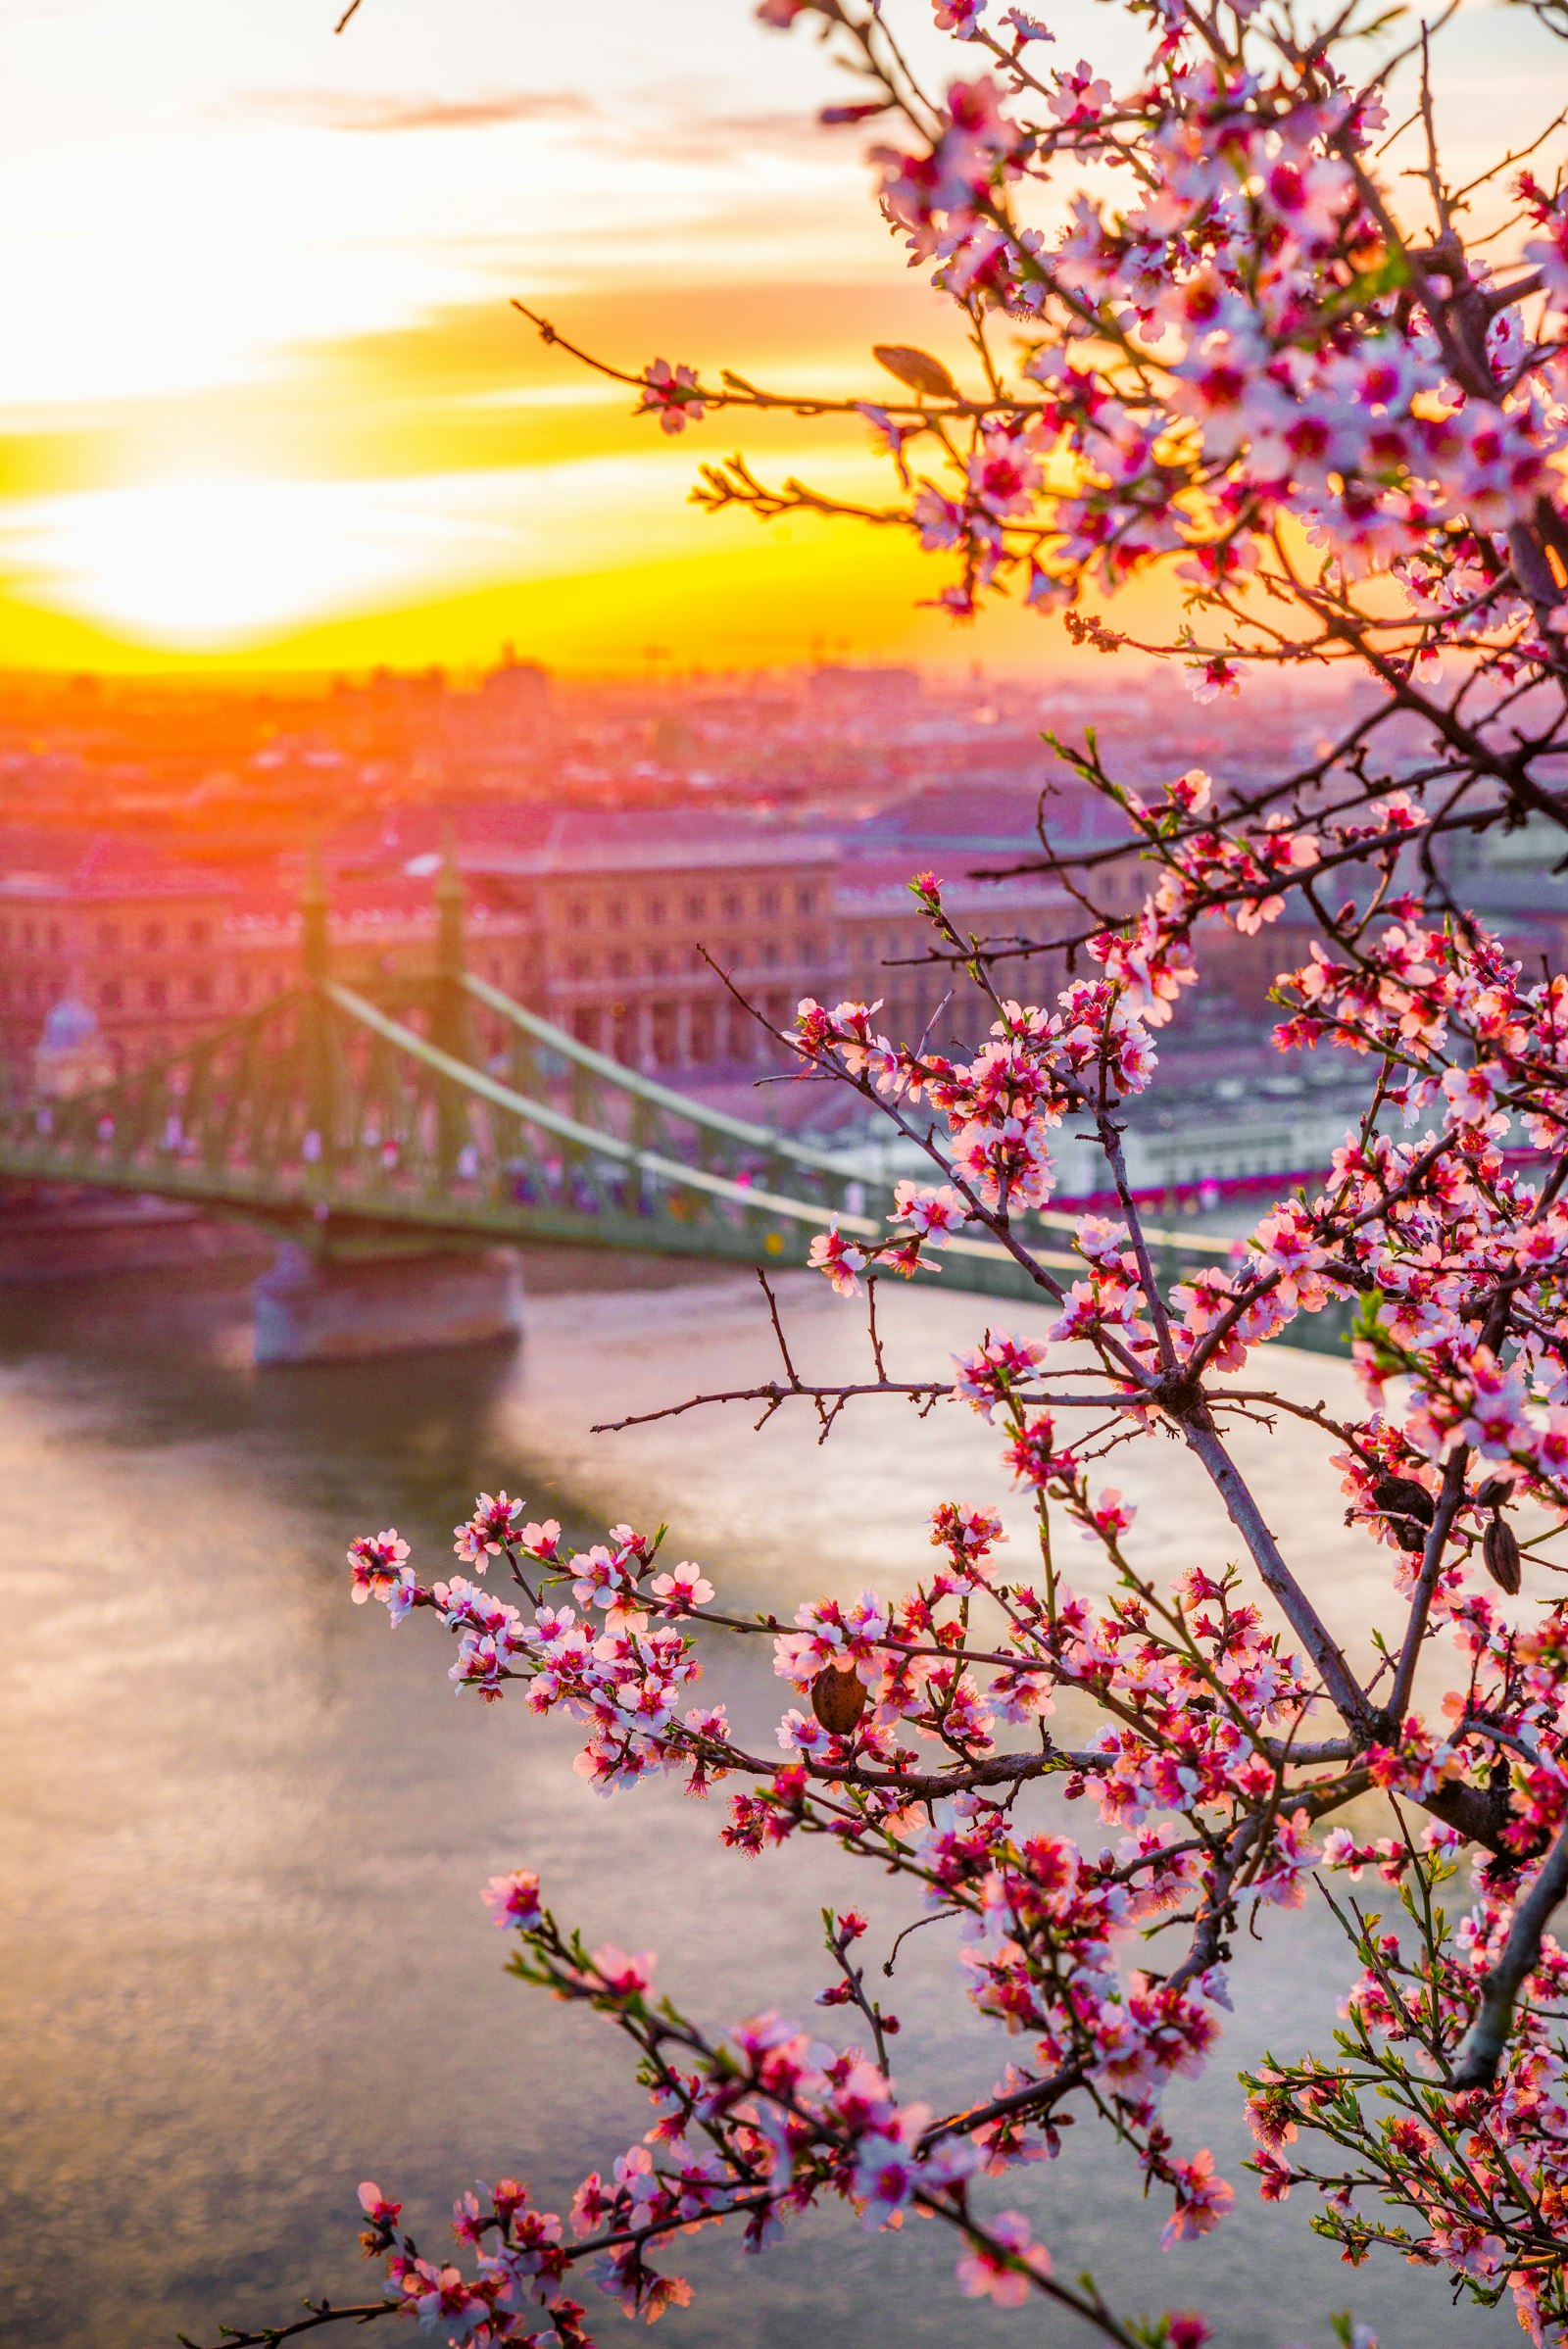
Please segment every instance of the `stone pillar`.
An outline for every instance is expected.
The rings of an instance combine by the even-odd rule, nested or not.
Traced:
[[[291,1241],[280,1244],[276,1263],[253,1285],[256,1362],[265,1366],[342,1360],[440,1347],[515,1340],[522,1329],[522,1285],[515,1254],[506,1249],[405,1251],[319,1257]]]

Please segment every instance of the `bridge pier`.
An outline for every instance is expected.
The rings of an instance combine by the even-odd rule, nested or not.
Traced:
[[[294,1242],[282,1242],[274,1266],[253,1284],[256,1361],[265,1366],[315,1363],[515,1339],[522,1329],[522,1283],[516,1256],[510,1250],[409,1250],[355,1254],[316,1254]]]

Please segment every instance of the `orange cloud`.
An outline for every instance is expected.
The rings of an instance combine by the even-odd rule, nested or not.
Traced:
[[[33,608],[32,659],[50,642],[47,612],[67,621],[57,659],[79,660],[74,627],[84,622],[122,639],[125,665],[232,660],[360,665],[419,642],[419,658],[481,661],[495,651],[492,596],[508,577],[527,603],[542,579],[574,583],[548,632],[555,657],[573,666],[605,666],[608,626],[627,659],[648,639],[678,641],[682,658],[710,660],[714,623],[738,660],[799,658],[823,631],[868,642],[862,599],[876,562],[838,610],[832,582],[772,595],[765,624],[749,631],[721,608],[734,582],[671,627],[668,566],[741,564],[749,593],[768,594],[756,526],[743,514],[708,521],[687,503],[699,461],[725,455],[741,435],[730,417],[672,442],[633,415],[633,393],[583,368],[499,300],[436,313],[410,326],[306,345],[287,353],[272,380],[81,408],[49,429],[0,434],[0,571],[14,604]],[[950,315],[915,281],[597,289],[553,305],[564,331],[634,367],[659,349],[794,391],[876,396],[885,386],[866,346],[874,338],[936,340],[960,365]],[[764,474],[806,473],[846,495],[877,500],[890,488],[858,416],[804,421],[787,413],[745,418],[746,451]],[[810,560],[857,567],[843,528]],[[904,610],[921,589],[916,565],[899,596]],[[885,633],[902,642],[903,611]]]
[[[433,99],[324,89],[251,93],[242,103],[243,111],[309,126],[352,133],[385,133],[474,128],[552,120],[592,118],[598,111],[586,97],[564,91],[504,91],[466,98]]]

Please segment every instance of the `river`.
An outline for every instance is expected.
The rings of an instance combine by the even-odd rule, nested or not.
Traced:
[[[476,1889],[497,1869],[537,1866],[557,1911],[599,1939],[658,1947],[662,1982],[714,2025],[771,2004],[804,2018],[825,1976],[816,1909],[834,1894],[868,1905],[884,1941],[899,1902],[817,1846],[744,1863],[718,1846],[721,1801],[691,1805],[661,1786],[601,1802],[572,1772],[570,1729],[452,1695],[446,1642],[424,1619],[390,1635],[382,1609],[350,1607],[342,1552],[353,1534],[397,1524],[432,1573],[474,1491],[503,1484],[584,1538],[607,1521],[670,1522],[675,1555],[702,1557],[728,1600],[783,1608],[823,1588],[901,1587],[929,1561],[922,1521],[935,1499],[998,1497],[993,1437],[970,1415],[869,1404],[818,1447],[803,1415],[755,1435],[737,1409],[596,1439],[591,1420],[770,1373],[769,1339],[751,1281],[543,1268],[521,1348],[260,1374],[250,1365],[244,1283],[221,1265],[0,1292],[0,1740],[5,1772],[0,2058],[0,2343],[14,2349],[130,2349],[291,2312],[307,2290],[355,2297],[370,2277],[355,2252],[355,2181],[373,2176],[438,2244],[453,2192],[509,2170],[553,2194],[641,2133],[647,2111],[605,2026],[511,1980]],[[1474,2349],[1521,2338],[1506,2313],[1450,2312],[1440,2280],[1395,2263],[1351,2273],[1308,2229],[1301,2196],[1278,2211],[1255,2199],[1225,2057],[1173,2100],[1179,2145],[1200,2127],[1238,2187],[1237,2212],[1211,2238],[1162,2255],[1125,2161],[1081,2127],[1066,2158],[1007,2179],[1065,2275],[1091,2268],[1113,2304],[1208,2310],[1222,2349],[1329,2344],[1328,2312],[1352,2305],[1388,2349]],[[934,2225],[870,2236],[847,2213],[809,2223],[759,2262],[741,2258],[726,2229],[680,2250],[698,2296],[664,2329],[694,2349],[914,2349],[1086,2338],[1065,2316],[979,2311],[952,2283],[953,2244]],[[1315,1900],[1238,1962],[1234,2057],[1327,2042],[1348,1964],[1335,1926]],[[954,1992],[952,1928],[934,1927],[907,1943],[892,1992],[904,2092],[981,2091],[1006,2055]],[[1341,1621],[1364,1630],[1373,1590],[1338,1559],[1335,1480],[1307,1481],[1298,1436],[1253,1439],[1263,1496],[1310,1559]],[[1150,1560],[1223,1552],[1224,1535],[1167,1445],[1126,1453],[1122,1485],[1143,1502]],[[861,1364],[864,1334],[822,1285],[799,1275],[781,1285],[799,1361],[832,1377]],[[978,1300],[919,1294],[890,1300],[894,1371],[939,1364],[985,1320]],[[780,1695],[760,1646],[714,1672],[739,1720],[762,1726]],[[1319,1394],[1347,1375],[1334,1363],[1286,1356],[1290,1378]]]

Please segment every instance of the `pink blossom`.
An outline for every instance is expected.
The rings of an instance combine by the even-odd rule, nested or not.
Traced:
[[[1214,2176],[1213,2155],[1205,2148],[1189,2161],[1172,2164],[1177,2205],[1161,2231],[1161,2247],[1169,2248],[1176,2242],[1208,2233],[1235,2202],[1234,2189],[1224,2180]]]
[[[1015,2211],[999,2213],[987,2227],[990,2243],[972,2242],[968,2253],[957,2263],[956,2277],[966,2296],[989,2298],[999,2307],[1011,2309],[1023,2306],[1029,2295],[1031,2276],[1044,2276],[1051,2273],[1050,2254],[1034,2240],[1027,2220]]]
[[[591,1952],[591,1962],[595,1973],[605,1987],[619,1996],[641,1995],[651,1987],[656,1957],[653,1951],[644,1951],[631,1956],[613,1943],[607,1943]]]
[[[410,1552],[409,1544],[391,1528],[374,1537],[360,1537],[351,1544],[348,1553],[352,1569],[351,1596],[356,1604],[364,1604],[372,1594],[383,1596],[398,1583]]]
[[[651,363],[643,371],[641,395],[637,414],[658,414],[662,431],[668,434],[680,433],[688,422],[701,422],[706,412],[698,387],[696,372],[690,366],[680,365],[673,368],[662,358]],[[765,21],[778,23],[777,15]]]
[[[857,1275],[864,1270],[867,1259],[864,1251],[841,1237],[836,1221],[828,1233],[815,1235],[810,1243],[808,1261],[813,1268],[824,1271],[838,1295],[849,1296],[858,1295],[860,1286]]]
[[[489,1880],[482,1891],[482,1898],[492,1911],[493,1921],[499,1929],[524,1929],[537,1921],[542,1912],[538,1894],[539,1878],[532,1871],[520,1870],[508,1875],[499,1875]]]
[[[454,1548],[459,1557],[484,1572],[490,1556],[499,1554],[514,1542],[525,1505],[519,1500],[513,1500],[503,1492],[498,1495],[480,1493],[470,1518],[455,1529]]]
[[[714,1587],[692,1561],[682,1561],[670,1571],[655,1577],[651,1585],[652,1593],[665,1602],[665,1611],[674,1614],[710,1604],[715,1595]]]

